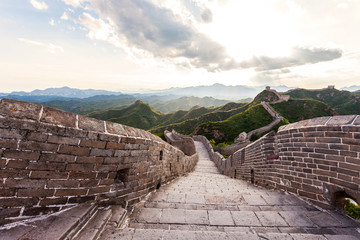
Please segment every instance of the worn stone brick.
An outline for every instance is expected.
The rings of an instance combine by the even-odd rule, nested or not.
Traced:
[[[98,136],[99,140],[104,141],[119,142],[121,138],[120,137],[115,135],[105,134],[100,133]]]
[[[94,164],[68,164],[66,168],[67,171],[71,171],[84,172],[88,172],[93,170],[94,168]]]
[[[93,148],[104,149],[106,145],[106,142],[101,141],[97,141],[85,139],[82,139],[80,143],[80,146],[85,147],[89,147]]]
[[[81,180],[80,183],[80,187],[94,187],[98,185],[99,185],[99,180],[97,179],[90,179],[92,180],[88,179],[90,180]]]
[[[101,132],[105,132],[105,126],[104,121],[79,115],[78,118],[78,125],[80,129],[91,131]]]
[[[16,140],[12,140],[6,139],[7,140],[1,139],[0,140],[0,148],[16,149],[17,147],[17,142]],[[1,134],[0,135],[2,138]]]
[[[340,138],[330,137],[317,137],[316,140],[316,142],[321,143],[341,143],[341,139]]]
[[[69,146],[65,145],[61,145],[59,150],[58,152],[62,154],[66,154],[78,156],[88,156],[90,152],[90,150],[89,148],[79,147]]]
[[[53,189],[33,189],[30,188],[26,189],[19,189],[17,192],[17,196],[20,197],[50,197],[54,195],[55,190]]]
[[[349,163],[360,165],[360,159],[358,158],[346,157],[346,162]]]
[[[110,122],[106,122],[106,128],[109,133],[114,134],[120,135],[127,136],[128,134],[123,127],[123,125],[116,123]]]
[[[48,138],[48,142],[51,143],[63,144],[68,145],[73,145],[77,146],[79,144],[80,140],[79,138],[62,137],[60,136],[50,135]]]
[[[34,132],[29,132],[26,137],[28,140],[32,141],[45,142],[47,139],[49,135],[43,134],[44,133]]]
[[[113,150],[95,149],[97,148],[93,149],[91,149],[90,155],[93,156],[108,157],[109,157],[113,156],[114,152]]]
[[[302,196],[313,199],[317,199],[316,194],[309,192],[299,190],[298,193],[301,197]]]
[[[360,139],[347,138],[343,138],[342,141],[343,144],[356,145],[358,145],[359,147],[360,143]]]
[[[95,179],[95,178],[97,174],[96,172],[69,172],[69,179],[80,179],[78,180],[85,179]]]
[[[76,114],[68,112],[66,112],[56,109],[48,107],[43,107],[43,113],[41,117],[40,121],[44,122],[49,123],[60,125],[62,126],[76,128]]]
[[[112,142],[108,142],[106,146],[106,149],[110,149],[123,150],[125,149],[125,144],[123,143]]]
[[[9,99],[4,99],[0,100],[0,114],[11,117],[22,118],[32,119],[35,120],[39,120],[39,117],[42,106],[38,104]]]
[[[28,152],[13,150],[5,150],[3,154],[4,157],[14,159],[31,160],[38,160],[40,155],[40,153],[38,152]]]
[[[360,145],[356,146],[355,145],[351,145],[350,147],[350,151],[353,151],[360,152]]]
[[[360,171],[360,165],[345,163],[340,162],[339,165],[340,168],[344,168],[346,169]]]
[[[0,176],[4,178],[28,178],[28,176],[30,172],[30,170],[12,169],[0,169]]]
[[[48,180],[47,184],[47,188],[75,188],[79,187],[80,181],[78,180],[72,180],[68,179],[66,180]]]
[[[58,148],[58,144],[53,144],[47,143],[35,142],[31,141],[23,142],[23,140],[20,144],[20,149],[25,150],[30,150],[43,151],[52,152],[56,152]]]
[[[347,187],[354,190],[358,190],[359,189],[359,185],[357,184],[352,183],[345,181],[333,178],[330,178],[330,182],[338,185]]]
[[[66,155],[60,154],[46,154],[42,153],[40,157],[40,161],[44,161],[55,162],[66,164],[64,163],[71,163],[75,162],[76,159],[75,156]]]
[[[106,157],[104,160],[104,164],[121,164],[123,162],[122,159],[123,158],[117,157]]]
[[[13,189],[0,189],[0,197],[10,197],[15,196],[15,190]]]
[[[55,193],[55,196],[73,196],[86,195],[87,191],[87,189],[81,189],[77,188],[75,189],[57,189]]]
[[[358,153],[357,152],[347,151],[340,151],[340,155],[345,156],[353,157],[357,157],[358,155]]]
[[[0,168],[4,168],[6,165],[7,161],[5,159],[1,158],[0,159]],[[0,150],[0,158],[2,155],[2,151],[4,150]]]
[[[68,198],[64,197],[60,198],[45,198],[40,201],[39,205],[42,206],[55,205],[59,205],[66,204],[68,200]]]
[[[0,134],[1,138],[10,139],[22,139],[23,137],[21,130],[11,129],[6,129],[0,128]]]
[[[117,165],[99,165],[95,166],[95,171],[107,172],[112,171],[116,171],[117,169]]]
[[[90,157],[86,156],[79,156],[78,158],[77,156],[76,163],[85,163],[98,164],[102,164],[104,161],[104,157],[88,156]]]
[[[21,169],[25,169],[28,165],[29,163],[28,161],[18,160],[9,160],[7,166],[7,168]]]
[[[90,189],[88,194],[91,195],[96,194],[109,192],[110,190],[110,186],[98,186],[100,187],[95,187]]]
[[[8,207],[27,206],[32,206],[37,204],[39,199],[34,197],[30,198],[19,198],[15,197],[11,198],[12,197],[8,198],[0,198],[0,206],[4,207]]]
[[[16,217],[20,215],[21,208],[7,208],[3,209],[0,209],[0,214],[1,218],[5,218]]]
[[[352,176],[358,177],[359,175],[360,174],[356,171],[354,171],[342,168],[336,167],[331,167],[331,171],[334,172],[345,174]]]
[[[66,165],[62,163],[44,162],[30,162],[27,169],[32,170],[37,170],[54,171],[61,171],[65,170],[65,167]]]
[[[30,177],[32,179],[67,179],[68,175],[69,174],[65,172],[61,172],[45,171],[32,171]]]
[[[94,196],[84,196],[80,197],[70,197],[68,201],[68,203],[82,203],[95,200],[96,197]]]
[[[335,155],[339,155],[339,151],[335,150],[325,149],[315,149],[315,152],[318,153],[328,154]]]

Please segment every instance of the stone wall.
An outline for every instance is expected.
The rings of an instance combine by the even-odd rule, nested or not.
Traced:
[[[191,137],[183,135],[179,133],[178,133],[174,130],[172,130],[172,132],[165,130],[164,135],[168,143],[178,148],[182,151],[187,155],[190,156],[196,153],[196,149],[195,146],[194,141]]]
[[[221,161],[213,157],[221,172],[229,176],[246,180],[259,185],[291,192],[324,208],[331,208],[338,205],[341,198],[350,197],[360,203],[360,116],[353,115],[349,116],[342,116],[324,117],[307,120],[280,127],[277,135],[273,131],[255,142],[236,152],[226,160]],[[209,143],[208,147],[211,156],[217,153],[211,153],[212,149]]]
[[[38,215],[54,212],[87,201],[96,201],[100,204],[119,204],[126,206],[136,203],[148,193],[165,183],[187,172],[192,171],[198,159],[197,153],[188,157],[181,151],[146,131],[114,123],[97,120],[31,103],[2,99],[0,105],[0,225]]]
[[[324,207],[329,207],[329,205],[336,205],[336,194],[346,195],[350,196],[360,202],[360,194],[359,190],[360,178],[360,116],[350,115],[352,116],[339,116],[316,118],[280,127],[278,134],[278,142],[280,161],[278,176],[280,180],[276,187],[293,192],[315,203]]]

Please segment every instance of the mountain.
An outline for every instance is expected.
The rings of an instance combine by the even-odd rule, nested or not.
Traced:
[[[119,95],[123,93],[103,90],[86,89],[86,90],[72,88],[66,87],[62,87],[60,88],[48,88],[44,90],[36,90],[29,92],[19,91],[21,92],[13,92],[9,94],[1,94],[4,96],[12,95],[19,96],[53,96],[71,98],[86,98],[98,95]]]
[[[130,126],[132,126],[143,129],[148,129],[155,125],[162,114],[140,100],[138,100],[130,106],[120,109],[111,109],[103,111],[95,112],[88,115],[88,116],[99,119],[120,123]]]
[[[195,135],[203,135],[209,139],[213,139],[216,143],[225,142],[231,142],[242,132],[250,132],[250,131],[270,124],[273,120],[272,116],[263,108],[261,104],[258,104],[242,112],[234,115],[223,121],[203,123],[196,128],[193,133]]]
[[[360,91],[360,85],[351,85],[353,86],[345,87],[341,88],[341,90],[344,90],[352,92],[359,91]]]
[[[152,107],[164,113],[173,112],[179,110],[188,110],[192,108],[197,105],[200,106],[204,107],[219,106],[223,105],[229,102],[228,100],[222,100],[216,99],[212,97],[205,97],[201,98],[197,97],[190,96],[192,97],[183,97],[164,102],[160,102],[152,104],[151,103]]]
[[[233,100],[237,100],[241,98],[253,98],[259,92],[265,88],[265,86],[261,86],[253,87],[241,85],[233,86],[226,86],[219,83],[208,86],[202,86],[179,88],[172,88],[164,90],[151,92],[156,95],[164,95],[169,94],[183,96],[192,96],[203,97],[210,96],[219,99]],[[272,86],[271,88],[281,92],[283,92],[293,88],[286,87],[288,86]]]
[[[42,102],[43,105],[59,109],[66,111],[75,113],[84,114],[90,113],[96,111],[100,111],[107,108],[114,107],[120,107],[134,103],[137,99],[135,97],[128,95],[99,95],[88,98],[80,99],[51,100],[53,101]]]
[[[360,95],[347,91],[342,91],[335,89],[328,88],[326,89],[317,90],[297,89],[288,91],[286,94],[291,96],[291,98],[296,99],[312,99],[320,101],[325,103],[335,110],[338,114],[343,115],[356,114],[360,114]]]
[[[291,123],[300,121],[306,119],[325,116],[332,116],[337,114],[330,106],[322,102],[316,100],[308,99],[291,99],[287,102],[283,102],[274,104],[270,104],[280,115],[285,117]]]

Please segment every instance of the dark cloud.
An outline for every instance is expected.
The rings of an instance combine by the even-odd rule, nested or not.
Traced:
[[[230,57],[226,52],[226,48],[214,41],[205,35],[198,32],[192,25],[185,25],[170,9],[161,8],[146,0],[93,0],[93,6],[101,18],[109,19],[115,24],[116,28],[117,34],[125,36],[129,44],[148,51],[158,57],[167,58],[175,58],[184,57],[188,59],[193,66],[207,69],[211,71],[218,68],[216,65],[223,62]],[[212,17],[211,11],[204,11],[203,20],[210,21]]]
[[[282,57],[268,57],[266,56],[254,57],[246,61],[237,62],[226,52],[226,48],[198,31],[195,27],[190,24],[186,24],[169,9],[162,8],[147,0],[92,0],[92,9],[103,19],[107,19],[114,25],[116,34],[126,39],[129,46],[133,46],[151,53],[156,57],[163,58],[168,60],[177,59],[186,59],[189,64],[194,67],[207,69],[209,71],[221,71],[235,69],[253,68],[257,71],[264,71],[287,68],[301,65],[333,60],[342,56],[342,51],[338,49],[312,48],[294,48],[290,56]],[[212,15],[211,11],[205,8],[194,5],[204,22],[208,22],[212,21]],[[192,0],[187,0],[189,7]]]
[[[342,57],[342,49],[313,48],[295,47],[292,51],[290,56],[282,57],[277,57],[273,58],[265,56],[255,57],[249,60],[240,63],[240,67],[245,68],[255,68],[256,71],[262,71],[275,69],[279,69],[297,66],[308,64],[312,64],[325,61],[330,61]]]

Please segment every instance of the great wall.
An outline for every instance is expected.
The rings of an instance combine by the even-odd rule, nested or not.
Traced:
[[[0,103],[0,204],[0,224],[5,226],[0,229],[0,239],[175,239],[245,239],[360,239],[360,224],[341,212],[346,197],[360,202],[360,115],[324,117],[306,120],[280,127],[277,133],[271,132],[254,142],[240,149],[226,159],[214,150],[206,138],[202,136],[187,137],[173,131],[165,134],[170,144],[145,131],[118,124],[96,120],[31,103],[3,99]]]

